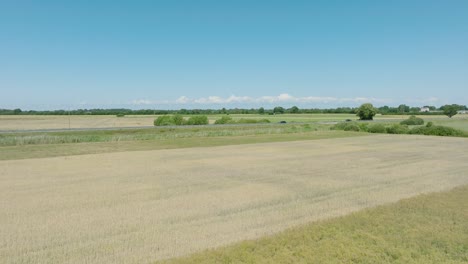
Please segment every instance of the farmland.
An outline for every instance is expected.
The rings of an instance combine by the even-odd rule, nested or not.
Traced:
[[[341,131],[337,134],[311,125],[311,131],[253,134],[225,135],[210,137],[205,134],[185,138],[185,145],[178,143],[178,138],[74,143],[44,142],[21,145],[13,144],[1,147],[0,176],[0,190],[2,205],[0,220],[0,262],[25,263],[55,262],[60,263],[91,262],[96,263],[133,263],[150,262],[184,255],[249,239],[255,239],[274,234],[295,226],[348,214],[366,208],[394,202],[423,193],[442,191],[468,183],[467,140],[463,138],[397,135],[374,135]],[[43,155],[28,157],[30,150],[21,153],[20,149],[38,148]],[[150,143],[155,145],[172,140],[173,146],[145,148]],[[114,137],[116,132],[105,131],[104,136]],[[63,153],[48,154],[63,147]],[[127,148],[113,148],[123,143]],[[79,153],[76,149],[93,149]]]
[[[468,51],[468,1],[70,1],[45,1],[0,1],[0,59],[0,264],[128,264],[191,263],[346,264],[351,263],[468,264]]]
[[[137,115],[120,117],[112,116],[76,115],[66,116],[68,115],[46,116],[37,115],[31,116],[24,115],[14,116],[0,116],[0,131],[13,131],[36,130],[59,129],[65,130],[70,128],[75,129],[118,128],[127,127],[138,128],[151,127],[156,116],[152,115]],[[327,123],[343,121],[347,119],[358,120],[355,114],[292,114],[270,115],[246,114],[233,114],[229,116],[236,120],[243,118],[250,119],[269,119],[273,124],[282,121],[297,123]],[[468,115],[457,115],[452,118],[444,116],[427,116],[421,115],[420,117],[427,121],[431,121],[438,125],[444,125],[468,131]],[[407,118],[407,115],[376,115],[375,122],[381,122],[392,123],[399,122]],[[207,115],[211,124],[224,115]]]
[[[317,222],[289,229],[278,234],[255,240],[246,241],[214,250],[209,250],[186,257],[164,261],[160,263],[314,263],[466,263],[468,259],[468,235],[466,231],[468,227],[468,203],[462,201],[468,201],[468,185],[444,192],[422,195],[392,204],[364,210],[341,217]]]

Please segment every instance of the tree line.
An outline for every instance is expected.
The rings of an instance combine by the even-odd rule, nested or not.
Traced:
[[[270,109],[265,109],[264,107],[247,109],[241,108],[225,109],[227,108],[215,109],[187,109],[171,110],[149,109],[134,110],[122,108],[102,109],[87,109],[65,110],[34,110],[8,109],[0,109],[0,115],[121,115],[163,115],[170,114],[193,115],[229,114],[263,114],[268,115],[289,113],[290,114],[338,113],[347,114],[355,114],[358,109],[357,107],[319,108],[300,108],[296,106],[289,108],[285,108],[278,106]],[[438,108],[434,106],[423,106],[429,110],[428,112],[421,112],[421,107],[412,107],[402,104],[397,107],[384,106],[376,108],[377,112],[384,115],[401,114],[443,115],[444,109],[454,105],[445,105]],[[456,105],[458,110],[468,110],[467,105]]]

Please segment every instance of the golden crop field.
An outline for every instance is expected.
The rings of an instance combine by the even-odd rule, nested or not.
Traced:
[[[212,147],[94,154],[74,156],[0,161],[0,263],[146,263],[187,254],[243,240],[257,238],[312,221],[333,217],[424,193],[445,190],[468,183],[468,140],[460,138],[397,135],[372,135],[372,136]]]
[[[111,115],[62,115],[21,115],[17,116],[13,115],[0,116],[0,130],[22,130],[45,129],[66,129],[71,128],[75,129],[96,128],[130,127],[148,126],[152,126],[155,116],[140,116],[118,117]]]

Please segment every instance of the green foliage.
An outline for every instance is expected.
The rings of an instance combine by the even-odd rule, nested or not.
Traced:
[[[161,261],[165,263],[467,263],[468,259],[467,251],[468,209],[468,186],[463,186],[448,192],[428,194],[400,201],[396,203],[359,211],[345,216],[317,222],[286,230],[278,234],[254,240],[245,241],[225,247],[201,252],[183,258]]]
[[[336,124],[329,129],[333,130],[337,130],[352,131],[356,131],[367,132],[369,128],[369,124],[368,123],[360,122],[341,122]]]
[[[353,131],[361,131],[359,125],[354,122],[340,122],[331,127],[332,130],[336,130]]]
[[[241,124],[254,124],[258,122],[256,119],[248,119],[242,118],[238,120],[237,119],[236,123]]]
[[[193,116],[189,118],[186,123],[188,125],[207,125],[209,124],[209,120],[208,120],[207,116]]]
[[[154,121],[154,125],[157,126],[171,126],[175,125],[175,123],[173,117],[168,115],[162,115],[164,116],[160,116]]]
[[[359,131],[359,126],[354,122],[341,122],[336,124],[329,128],[332,130],[345,130],[346,127],[351,127],[352,125],[352,127],[356,126],[358,129]]]
[[[407,119],[403,121],[400,122],[401,125],[422,125],[424,124],[424,120],[413,115],[414,116],[411,116]]]
[[[270,120],[266,119],[246,119],[242,118],[236,121],[237,124],[247,124],[264,123],[270,123]]]
[[[184,125],[185,121],[182,115],[177,114],[172,117],[175,125]]]
[[[283,114],[285,111],[286,110],[282,107],[278,106],[274,108],[273,111],[274,114]]]
[[[247,124],[266,123],[270,123],[270,120],[266,119],[258,119],[242,118],[238,120],[234,120],[230,117],[228,116],[224,116],[219,119],[215,121],[215,124]]]
[[[271,123],[269,119],[259,119],[257,123]]]
[[[115,116],[118,117],[123,117],[126,115],[123,113],[119,113]]]
[[[364,103],[366,104],[362,104],[356,111],[356,115],[361,119],[359,120],[373,120],[373,118],[376,114],[377,113],[377,109],[373,107],[373,105],[369,103]]]
[[[426,127],[432,127],[433,126],[433,122],[428,122],[426,125]]]
[[[220,118],[221,119],[216,120],[214,124],[230,124],[235,122],[233,120],[232,117],[228,116],[224,116]]]
[[[409,130],[407,126],[405,125],[397,124],[393,124],[387,127],[386,128],[386,132],[389,134],[408,134],[409,132]]]
[[[361,123],[357,123],[359,127],[360,131],[367,132],[368,130],[368,128],[369,124],[368,123],[360,122]]]
[[[402,105],[399,105],[398,110],[399,113],[401,114],[405,113],[410,112],[410,107],[404,104],[400,104]]]
[[[449,117],[450,118],[455,115],[457,114],[458,110],[462,109],[460,108],[462,107],[456,104],[451,104],[453,105],[447,105],[443,106],[443,113]]]
[[[386,133],[386,127],[382,124],[373,124],[369,125],[369,126],[367,131],[371,133]]]
[[[442,126],[434,126],[431,122],[424,126],[419,126],[414,128],[410,130],[407,125],[397,124],[386,125],[382,124],[370,124],[366,123],[346,122],[340,122],[331,127],[332,130],[357,131],[375,133],[402,134],[417,134],[424,135],[445,136],[468,137],[468,133],[454,128]]]
[[[424,126],[420,127],[416,127],[410,130],[409,133],[412,134],[428,135],[439,136],[453,136],[460,137],[467,136],[467,134],[463,131],[449,127],[443,126]]]
[[[294,106],[290,108],[289,111],[291,113],[299,113],[299,108],[296,106]]]
[[[154,122],[155,127],[156,126],[170,126],[191,125],[207,125],[209,122],[207,117],[205,116],[194,116],[190,117],[186,122],[183,117],[183,116],[177,114],[172,116],[170,115],[159,116]]]

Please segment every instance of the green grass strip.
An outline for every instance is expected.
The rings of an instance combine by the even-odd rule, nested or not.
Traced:
[[[276,235],[252,241],[247,241],[214,250],[209,250],[183,258],[164,261],[162,263],[468,263],[468,186],[462,186],[447,192],[429,194],[403,200],[397,203],[369,209],[338,218],[309,224],[304,226],[288,230]]]
[[[201,130],[199,134],[184,137],[179,134],[179,136],[173,135],[158,139],[142,140],[116,141],[92,142],[74,143],[34,144],[7,146],[0,147],[0,160],[7,160],[52,157],[89,154],[131,151],[150,150],[169,149],[199,147],[206,147],[245,144],[275,142],[309,140],[348,137],[369,135],[363,133],[340,131],[331,131],[327,130],[317,131],[276,134],[255,134],[237,135],[238,134],[223,136],[211,136],[208,134],[202,136],[206,131]]]

